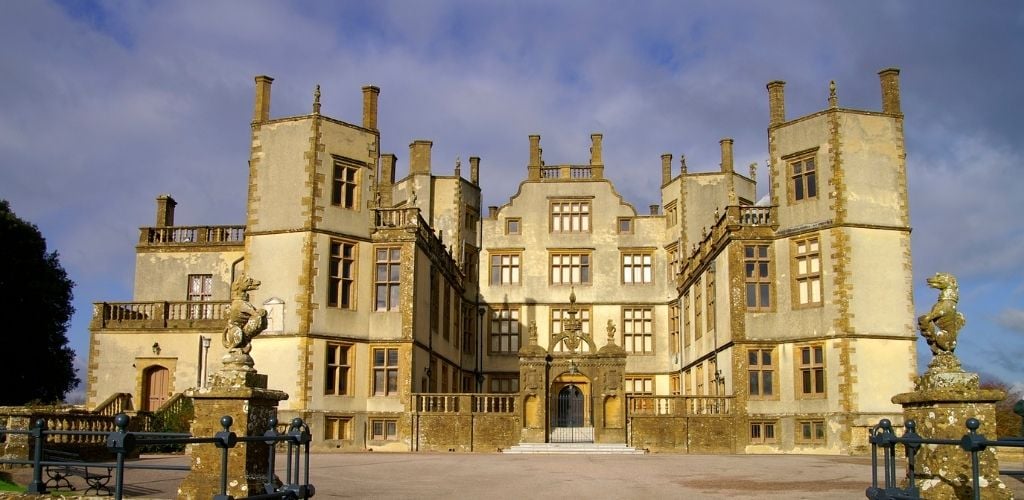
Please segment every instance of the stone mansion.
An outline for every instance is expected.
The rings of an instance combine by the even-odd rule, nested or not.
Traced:
[[[539,135],[530,136],[524,176],[506,205],[482,208],[479,157],[444,174],[432,169],[430,140],[413,140],[402,177],[398,156],[380,151],[376,87],[364,86],[361,123],[321,116],[318,88],[310,115],[270,117],[272,77],[256,76],[245,221],[235,226],[176,225],[174,198],[157,196],[155,226],[141,228],[136,248],[134,292],[130,302],[97,302],[92,317],[86,406],[97,410],[116,397],[130,398],[135,411],[154,411],[188,389],[204,387],[226,350],[221,341],[233,280],[244,274],[261,281],[250,302],[267,310],[269,327],[251,344],[255,368],[289,398],[278,407],[282,420],[298,415],[311,424],[316,446],[323,450],[485,450],[560,439],[562,429],[584,429],[571,438],[678,452],[794,453],[854,453],[867,445],[867,429],[883,417],[900,420],[901,410],[889,398],[912,389],[917,370],[905,156],[898,69],[881,70],[881,112],[841,108],[833,90],[826,109],[797,118],[786,117],[783,81],[768,82],[767,152],[770,159],[768,201],[756,204],[756,176],[733,166],[732,139],[721,139],[721,165],[695,172],[661,154],[661,203],[642,212],[622,198],[604,174],[601,134],[593,134],[587,162],[554,166],[543,161]]]

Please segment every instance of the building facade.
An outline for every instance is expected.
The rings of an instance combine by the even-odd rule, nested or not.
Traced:
[[[507,204],[481,212],[480,158],[471,156],[467,180],[458,161],[451,176],[432,171],[430,141],[410,143],[407,175],[397,180],[398,157],[380,152],[376,87],[363,87],[363,117],[358,125],[320,115],[319,88],[309,115],[270,119],[271,77],[256,77],[246,224],[237,226],[178,226],[171,196],[158,196],[156,225],[139,230],[133,301],[96,303],[92,325],[86,406],[97,409],[117,395],[130,395],[137,411],[153,411],[175,394],[203,385],[225,351],[220,341],[232,281],[243,273],[262,282],[250,301],[268,310],[269,328],[254,340],[252,356],[272,387],[290,394],[280,412],[306,418],[321,449],[411,450],[431,441],[428,413],[503,414],[499,442],[546,441],[562,427],[593,429],[588,438],[612,442],[635,441],[631,417],[669,415],[678,403],[688,415],[727,416],[731,452],[850,453],[862,447],[872,421],[901,414],[888,398],[911,389],[916,370],[905,158],[897,69],[881,71],[882,111],[841,109],[832,89],[827,110],[787,120],[782,82],[769,82],[769,200],[757,204],[755,169],[745,175],[734,169],[731,138],[721,140],[721,165],[711,171],[673,170],[672,155],[661,155],[661,202],[642,214],[605,178],[601,135],[594,133],[587,163],[550,166],[543,161],[539,136],[530,136],[525,178]],[[485,418],[469,421],[475,432],[487,434]]]

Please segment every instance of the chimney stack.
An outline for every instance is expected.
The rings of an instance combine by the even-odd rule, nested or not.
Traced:
[[[479,171],[480,157],[469,157],[470,165],[470,182],[475,185],[479,185]]]
[[[271,92],[271,86],[274,79],[265,75],[255,76],[256,87],[253,122],[258,123],[262,123],[269,120],[269,116]]]
[[[784,90],[785,82],[777,80],[768,83],[767,86],[769,98],[770,119],[769,126],[773,126],[781,124],[785,122],[785,109]]]
[[[671,168],[672,154],[666,153],[661,155],[662,183],[663,186],[667,184],[671,181]]]
[[[900,69],[896,68],[886,68],[878,73],[880,78],[882,94],[882,112],[888,114],[902,114],[901,110],[899,80]]]
[[[528,180],[540,180],[540,169],[542,162],[541,156],[542,152],[540,146],[540,135],[529,135],[529,141],[530,145],[528,169]]]
[[[381,154],[381,185],[393,185],[395,181],[395,166],[397,158],[395,154]]]
[[[432,141],[424,140],[417,140],[410,144],[410,175],[423,174],[430,174],[431,168],[431,155]]]
[[[591,172],[592,178],[599,179],[603,178],[603,170],[604,166],[602,156],[602,143],[603,135],[598,133],[591,134],[592,145],[590,149],[591,156],[590,160]]]
[[[655,204],[651,204],[653,205],[649,205],[650,216],[651,215],[658,215],[659,213],[659,205]]]
[[[368,129],[377,130],[378,100],[380,89],[375,86],[362,86],[363,96],[363,110],[362,127]]]
[[[157,200],[156,227],[168,227],[174,225],[174,211],[177,203],[169,194],[158,195]]]
[[[720,141],[721,149],[721,171],[724,172],[731,173],[734,171],[733,158],[733,139],[729,138],[724,138]]]

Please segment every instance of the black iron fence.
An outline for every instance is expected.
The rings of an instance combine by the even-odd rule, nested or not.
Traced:
[[[1024,438],[1009,438],[998,440],[988,440],[984,435],[977,433],[980,423],[976,418],[969,418],[966,422],[967,431],[961,439],[926,439],[916,433],[916,423],[912,420],[906,421],[904,435],[896,436],[890,419],[882,419],[878,425],[873,427],[870,436],[872,464],[872,484],[866,491],[867,498],[875,500],[921,499],[921,491],[916,481],[917,471],[916,456],[922,445],[951,445],[958,446],[970,455],[972,473],[970,487],[975,500],[981,500],[981,488],[979,488],[980,465],[979,454],[989,447],[1024,448]],[[906,461],[906,475],[901,486],[897,477],[897,445],[902,445]],[[879,486],[878,474],[879,464],[878,456],[880,451],[883,457],[883,485]],[[1015,475],[1020,473],[1009,473]]]
[[[122,413],[115,416],[116,430],[111,432],[95,431],[68,431],[47,429],[45,420],[39,419],[30,430],[0,430],[0,435],[23,434],[30,437],[30,459],[2,459],[0,463],[7,464],[32,465],[33,475],[27,493],[47,494],[47,487],[57,488],[71,476],[81,476],[98,494],[102,489],[119,500],[124,496],[124,478],[126,469],[178,470],[189,471],[189,466],[138,464],[126,463],[126,458],[139,447],[157,445],[213,444],[221,450],[219,492],[213,500],[236,500],[227,494],[229,450],[241,443],[264,443],[270,447],[263,493],[244,497],[248,499],[306,499],[314,496],[315,488],[309,481],[309,469],[311,436],[308,425],[298,418],[293,419],[283,433],[277,431],[278,423],[275,417],[271,419],[269,429],[261,436],[239,436],[230,429],[234,419],[225,415],[220,421],[223,430],[210,437],[194,437],[186,433],[128,432],[130,418]],[[45,449],[45,445],[53,436],[104,436],[107,449],[114,455],[114,462],[85,461],[68,454]],[[279,444],[284,444],[285,465],[283,481],[276,473],[276,457]],[[113,490],[107,485],[110,479],[114,480]]]

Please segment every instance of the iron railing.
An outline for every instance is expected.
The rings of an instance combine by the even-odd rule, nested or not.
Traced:
[[[311,436],[308,425],[298,418],[292,420],[283,434],[277,431],[277,418],[270,418],[269,429],[261,436],[239,436],[230,429],[234,419],[226,415],[219,420],[223,430],[210,437],[194,437],[186,433],[128,432],[130,418],[122,412],[114,418],[116,430],[112,432],[49,430],[44,419],[39,419],[30,430],[0,430],[0,434],[26,434],[33,440],[31,460],[2,459],[0,463],[8,464],[31,465],[33,469],[32,479],[27,489],[28,493],[47,494],[47,482],[43,481],[44,468],[51,467],[107,468],[111,470],[115,484],[113,494],[115,499],[120,500],[124,495],[124,477],[126,469],[177,470],[189,471],[189,466],[135,464],[125,463],[125,459],[140,446],[172,444],[213,444],[221,450],[221,460],[219,488],[220,493],[214,496],[214,500],[235,500],[227,494],[229,450],[236,447],[238,443],[266,443],[270,448],[267,471],[264,481],[264,492],[246,497],[250,499],[306,499],[314,496],[315,488],[309,481],[309,469]],[[70,436],[103,436],[108,450],[115,455],[115,463],[44,460],[44,445],[51,436]],[[285,478],[280,485],[276,484],[276,460],[277,446],[280,442],[286,444]]]
[[[1024,438],[989,440],[977,432],[981,422],[973,417],[966,420],[967,433],[960,439],[926,439],[916,433],[916,423],[912,420],[908,420],[905,425],[905,433],[901,436],[896,436],[891,421],[883,418],[872,430],[870,436],[872,463],[872,485],[866,489],[866,497],[873,500],[921,499],[921,492],[916,479],[916,455],[922,445],[953,445],[958,446],[970,455],[972,470],[970,487],[975,500],[981,500],[981,488],[979,488],[980,465],[979,454],[989,446],[1024,448]],[[907,462],[905,483],[902,487],[898,484],[896,471],[897,465],[896,454],[898,445],[902,445]],[[883,455],[883,485],[879,487],[878,474],[878,458],[879,448]]]

